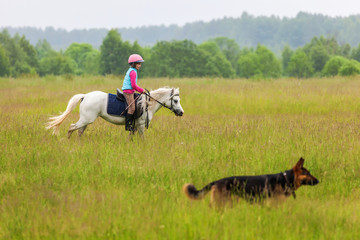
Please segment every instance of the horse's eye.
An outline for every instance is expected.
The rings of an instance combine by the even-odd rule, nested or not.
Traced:
[[[177,104],[178,102],[178,100],[174,100],[174,103]]]

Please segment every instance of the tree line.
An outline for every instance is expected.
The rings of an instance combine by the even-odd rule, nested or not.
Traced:
[[[207,22],[200,21],[186,24],[184,26],[172,25],[149,26],[122,28],[117,29],[123,39],[132,42],[137,41],[142,46],[152,46],[161,41],[183,40],[187,39],[199,44],[217,37],[226,37],[234,40],[240,46],[256,47],[259,44],[266,46],[278,55],[282,50],[283,46],[287,44],[294,49],[303,46],[316,36],[334,37],[340,44],[348,43],[354,48],[360,41],[360,15],[353,15],[345,17],[331,17],[320,14],[311,14],[304,12],[300,12],[294,17],[288,18],[286,17],[282,18],[274,16],[263,16],[255,17],[245,12],[240,16],[236,18],[226,18],[218,19]],[[109,30],[104,28],[96,29],[76,29],[69,31],[62,29],[57,29],[50,27],[43,29],[31,27],[6,27],[12,37],[17,33],[24,35],[35,45],[40,39],[46,39],[55,50],[65,49],[74,42],[81,43],[88,43],[98,49]],[[4,30],[0,26],[0,31]]]
[[[153,47],[143,47],[136,41],[132,43],[123,40],[118,31],[114,29],[109,31],[103,40],[99,50],[87,43],[73,43],[63,51],[53,50],[51,45],[46,40],[42,40],[33,45],[23,36],[16,35],[12,37],[6,29],[0,33],[0,76],[6,76],[17,77],[23,75],[62,75],[66,74],[83,75],[123,75],[129,66],[127,62],[128,56],[133,53],[137,53],[143,56],[145,62],[140,74],[147,77],[211,77],[232,78],[236,77],[247,78],[277,78],[283,76],[302,78],[317,76],[353,75],[360,73],[360,44],[355,48],[348,44],[339,44],[334,37],[313,37],[310,42],[301,47],[294,49],[287,45],[283,46],[280,58],[266,46],[260,44],[255,47],[240,47],[234,39],[223,37],[212,38],[198,45],[190,40],[159,41]]]

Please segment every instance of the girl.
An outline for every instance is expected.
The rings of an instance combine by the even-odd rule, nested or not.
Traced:
[[[139,55],[137,54],[133,54],[129,56],[128,62],[130,65],[130,67],[125,76],[122,88],[126,101],[128,105],[128,111],[126,116],[125,129],[132,132],[134,131],[133,126],[135,107],[134,96],[134,92],[137,91],[140,93],[144,93],[144,89],[138,86],[137,83],[138,76],[138,72],[137,72],[141,67],[142,62],[144,62],[143,58]]]

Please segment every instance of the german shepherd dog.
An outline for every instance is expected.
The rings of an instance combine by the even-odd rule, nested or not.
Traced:
[[[250,202],[260,202],[265,199],[277,197],[285,198],[291,195],[296,198],[295,192],[300,186],[305,185],[314,186],[320,182],[313,176],[310,173],[307,169],[303,167],[304,159],[301,157],[293,168],[284,172],[274,174],[250,176],[234,176],[218,180],[210,183],[198,191],[193,184],[186,184],[183,186],[183,190],[187,197],[194,200],[201,199],[211,190],[211,199],[210,201],[211,205],[221,206],[224,205],[231,200],[242,198]]]

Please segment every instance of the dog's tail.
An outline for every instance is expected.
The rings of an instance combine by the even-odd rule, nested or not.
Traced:
[[[197,190],[195,186],[192,184],[185,184],[182,189],[183,189],[183,191],[188,198],[194,200],[199,200],[201,199],[211,190],[212,184],[210,184],[206,186],[202,189],[201,190]]]

